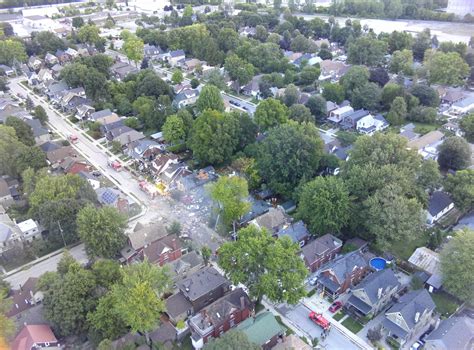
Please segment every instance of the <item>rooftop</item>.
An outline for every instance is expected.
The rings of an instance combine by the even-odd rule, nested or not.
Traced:
[[[264,345],[267,341],[271,339],[275,336],[286,333],[277,321],[274,315],[270,312],[264,312],[254,317],[250,317],[245,320],[238,325],[235,329],[241,331],[246,335],[250,342],[260,345]]]
[[[439,267],[440,263],[439,254],[426,247],[418,247],[410,257],[407,261],[420,269],[425,271],[431,274],[435,274],[439,272]]]
[[[436,216],[437,215],[444,210],[453,203],[452,199],[450,197],[447,193],[441,191],[437,191],[432,194],[430,198],[429,197],[428,211],[432,216]]]
[[[426,341],[428,344],[439,343],[439,347],[436,349],[450,350],[448,349],[469,350],[474,348],[474,322],[471,318],[465,317],[452,317],[442,321],[437,329],[436,329],[427,337]]]
[[[231,283],[215,269],[212,267],[206,267],[189,276],[189,277],[177,282],[177,286],[186,297],[188,299],[192,301],[196,300],[203,296],[209,292],[215,290],[224,285]]]

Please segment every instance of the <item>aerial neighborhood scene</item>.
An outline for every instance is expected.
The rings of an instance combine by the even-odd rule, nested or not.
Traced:
[[[474,350],[474,0],[0,0],[0,350],[72,349],[77,350],[242,350],[376,350]]]

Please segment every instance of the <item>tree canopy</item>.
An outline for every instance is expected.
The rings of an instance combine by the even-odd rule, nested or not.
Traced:
[[[256,109],[254,117],[256,123],[260,128],[262,130],[266,130],[270,128],[281,124],[286,122],[288,115],[288,111],[287,107],[278,100],[272,98],[268,98],[259,103]]]
[[[242,349],[251,350],[259,350],[260,346],[249,341],[247,336],[241,331],[232,330],[227,332],[218,338],[213,339],[208,342],[205,347],[206,350],[223,350],[221,349],[230,350],[238,350]]]
[[[441,167],[447,169],[451,169],[458,170],[463,169],[469,166],[471,162],[471,150],[470,146],[466,140],[461,137],[456,136],[452,136],[444,140],[444,142],[438,147],[439,153],[438,157],[438,161]]]
[[[213,85],[205,85],[202,89],[197,100],[197,107],[200,112],[204,112],[207,109],[216,110],[214,111],[224,112],[224,105],[221,94],[218,88]]]

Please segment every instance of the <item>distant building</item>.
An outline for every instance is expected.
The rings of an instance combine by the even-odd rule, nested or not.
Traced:
[[[448,3],[447,10],[445,10],[449,13],[453,13],[459,16],[463,17],[468,14],[474,15],[474,0],[449,0]]]

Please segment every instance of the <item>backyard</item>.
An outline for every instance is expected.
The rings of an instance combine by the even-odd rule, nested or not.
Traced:
[[[446,318],[453,314],[457,309],[460,305],[450,296],[447,293],[443,292],[436,292],[438,293],[433,293],[431,294],[432,298],[436,305],[436,310],[440,313],[443,318]]]

